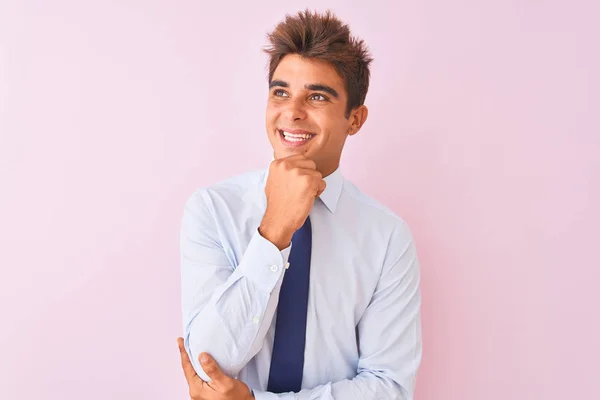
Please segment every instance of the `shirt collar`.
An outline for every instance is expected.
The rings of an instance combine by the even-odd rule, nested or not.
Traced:
[[[339,166],[333,173],[325,177],[324,180],[326,183],[326,187],[323,193],[319,197],[321,200],[330,211],[330,212],[335,213],[337,207],[338,201],[342,191],[344,182],[344,179]]]
[[[319,197],[321,200],[331,213],[335,213],[340,196],[343,188],[344,182],[344,178],[341,171],[340,166],[332,173],[324,178],[324,180],[326,183],[326,187],[322,194]],[[262,183],[263,189],[266,182],[268,175],[269,169],[267,168],[264,173]]]

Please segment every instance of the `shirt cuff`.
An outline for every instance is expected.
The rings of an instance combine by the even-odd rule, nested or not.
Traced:
[[[291,244],[286,248],[280,251],[275,245],[261,235],[257,229],[250,241],[238,268],[243,275],[259,288],[264,291],[271,292],[288,266],[288,261],[291,250]]]

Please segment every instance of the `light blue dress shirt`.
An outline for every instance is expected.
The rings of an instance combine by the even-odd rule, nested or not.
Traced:
[[[210,380],[199,365],[198,355],[205,351],[212,355],[226,374],[241,380],[254,390],[256,399],[327,400],[412,399],[422,352],[420,309],[419,266],[414,242],[406,223],[381,204],[361,192],[355,185],[344,179],[339,169],[325,179],[327,188],[316,201],[310,213],[313,235],[305,355],[302,389],[299,393],[266,393],[274,335],[276,310],[281,283],[286,270],[295,266],[288,263],[291,246],[281,251],[257,232],[267,205],[264,187],[269,170],[247,173],[196,191],[186,203],[181,228],[182,306],[185,346],[201,379]]]

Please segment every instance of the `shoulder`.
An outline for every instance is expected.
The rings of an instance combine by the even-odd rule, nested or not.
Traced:
[[[341,200],[344,208],[354,214],[359,226],[366,231],[378,242],[384,247],[385,259],[388,262],[392,262],[414,246],[413,236],[407,223],[403,218],[380,201],[366,194],[350,181],[345,180]]]
[[[185,207],[189,210],[208,210],[213,211],[221,205],[227,205],[234,206],[247,200],[249,196],[253,196],[258,193],[263,186],[263,182],[266,170],[253,170],[222,180],[210,185],[196,188],[193,192],[187,199]]]
[[[356,210],[359,214],[367,217],[376,224],[382,224],[390,228],[394,227],[398,228],[406,225],[405,221],[396,213],[380,201],[368,195],[359,189],[355,184],[348,180],[345,180],[342,193],[342,199],[347,206]]]

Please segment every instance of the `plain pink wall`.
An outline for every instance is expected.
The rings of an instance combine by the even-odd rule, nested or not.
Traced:
[[[600,97],[597,7],[594,1],[455,1],[365,2],[352,6],[343,2],[231,2],[171,1],[3,1],[0,5],[0,399],[13,400],[185,399],[187,390],[179,368],[175,339],[181,332],[179,287],[178,232],[184,202],[195,188],[247,170],[266,166],[272,157],[264,131],[266,58],[260,51],[266,32],[287,13],[307,7],[331,8],[369,43],[375,58],[369,95],[370,117],[362,132],[348,143],[343,163],[345,175],[405,218],[415,234],[422,265],[424,358],[418,381],[417,400],[589,399],[598,395],[600,239]]]

